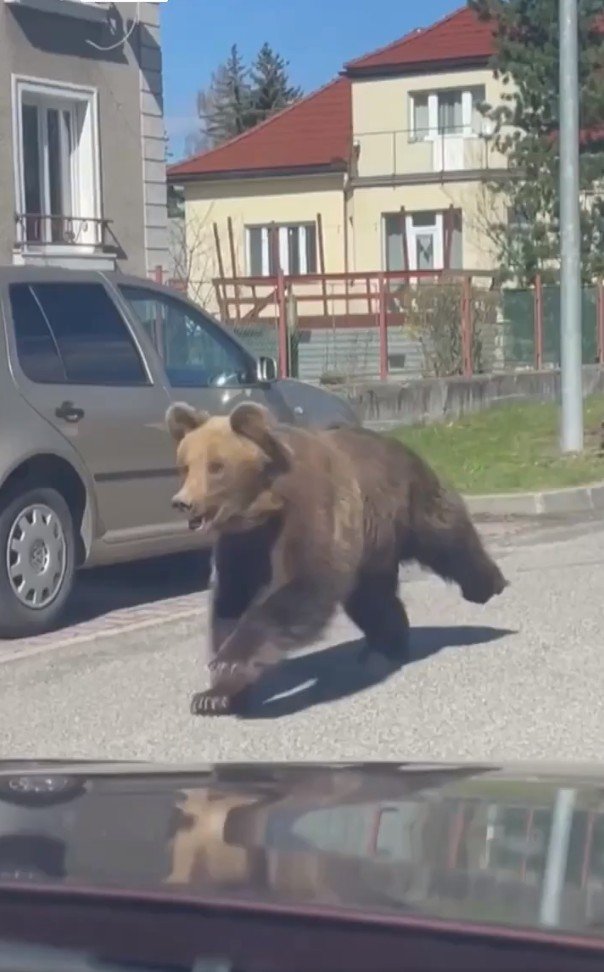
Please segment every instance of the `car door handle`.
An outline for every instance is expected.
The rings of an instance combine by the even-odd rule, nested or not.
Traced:
[[[79,422],[85,416],[85,412],[82,408],[76,407],[72,401],[64,401],[60,406],[55,409],[55,413],[56,417],[71,423]]]

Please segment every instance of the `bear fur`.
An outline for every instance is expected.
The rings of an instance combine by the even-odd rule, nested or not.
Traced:
[[[460,496],[442,484],[427,463],[399,441],[361,428],[306,429],[278,424],[266,408],[249,402],[238,406],[227,416],[210,416],[177,402],[166,413],[167,426],[177,444],[177,462],[183,483],[172,502],[213,549],[214,570],[211,595],[210,656],[211,688],[192,697],[191,712],[210,715],[228,713],[240,693],[256,681],[267,666],[277,664],[289,649],[300,648],[319,637],[340,604],[365,636],[368,649],[401,661],[408,646],[409,622],[398,592],[398,565],[414,560],[460,588],[465,599],[482,605],[505,589],[507,582],[484,548]]]

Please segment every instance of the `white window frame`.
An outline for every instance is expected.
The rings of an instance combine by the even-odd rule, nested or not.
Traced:
[[[280,265],[284,275],[290,275],[289,260],[289,247],[288,234],[290,229],[297,227],[299,234],[300,276],[304,276],[309,273],[307,261],[307,228],[315,224],[311,221],[293,221],[289,223],[274,223],[278,234],[279,258]],[[272,224],[255,224],[246,224],[245,230],[246,234],[246,268],[250,277],[252,263],[251,254],[251,229],[261,229],[262,260],[263,276],[269,277],[270,260],[269,243],[269,231]]]
[[[405,213],[405,224],[407,244],[407,250],[409,265],[404,273],[412,283],[416,283],[419,278],[413,276],[413,271],[417,271],[417,236],[422,235],[430,235],[433,241],[434,253],[434,273],[440,272],[444,267],[444,231],[443,212],[434,210],[418,210]],[[386,243],[386,218],[395,212],[383,212],[381,216],[381,234],[382,266],[385,272],[387,266]],[[421,213],[434,213],[434,221],[432,225],[416,226],[413,218]]]
[[[77,243],[51,243],[50,222],[44,221],[47,230],[42,233],[43,243],[27,242],[25,228],[17,223],[17,240],[20,247],[38,252],[48,250],[55,255],[65,255],[93,253],[102,241],[100,221],[102,214],[101,203],[100,156],[98,93],[96,88],[12,74],[12,104],[15,195],[17,212],[25,214],[25,181],[23,143],[22,104],[36,104],[43,107],[70,110],[72,117],[72,133],[76,132],[76,120],[79,133],[74,167],[71,172],[71,191],[72,213],[63,215],[72,215],[77,222],[82,221],[76,228]],[[77,119],[78,109],[83,113]]]
[[[473,106],[472,93],[479,88],[484,88],[483,84],[463,86],[446,86],[432,90],[418,90],[409,93],[408,115],[410,122],[409,127],[410,141],[434,141],[444,138],[475,138],[480,136],[481,132],[476,132],[473,127]],[[444,133],[439,133],[439,96],[451,92],[460,92],[462,105],[462,127],[458,132]],[[417,133],[415,127],[415,101],[419,97],[428,99],[428,130],[422,130],[422,134]]]

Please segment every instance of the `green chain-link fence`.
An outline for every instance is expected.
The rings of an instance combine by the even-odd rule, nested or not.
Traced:
[[[560,366],[560,286],[545,286],[543,290],[543,359],[545,365]],[[582,358],[584,364],[593,364],[597,357],[597,342],[596,333],[597,311],[596,303],[597,293],[595,288],[584,288],[582,292]]]
[[[502,322],[502,355],[504,368],[533,367],[535,362],[535,299],[533,290],[504,289],[501,294]],[[558,285],[543,286],[542,312],[543,316],[543,366],[554,367],[560,366],[560,289]],[[582,301],[582,347],[584,364],[595,363],[597,356],[597,295],[596,288],[583,288]]]

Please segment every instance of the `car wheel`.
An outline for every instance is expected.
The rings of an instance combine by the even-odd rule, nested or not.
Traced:
[[[22,493],[6,502],[0,512],[0,638],[17,638],[35,635],[51,630],[61,615],[73,585],[75,566],[75,535],[73,523],[68,507],[61,494],[51,488],[37,488]]]

